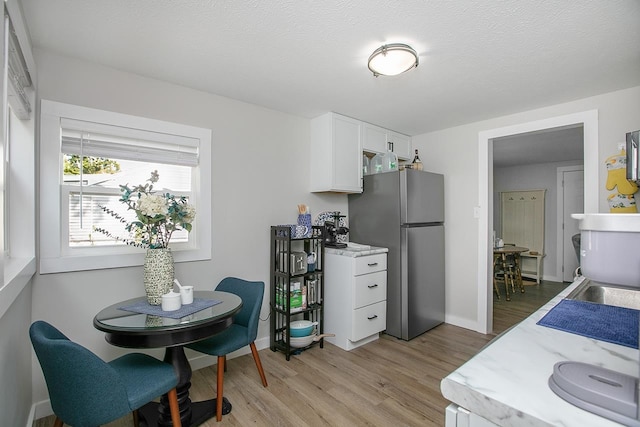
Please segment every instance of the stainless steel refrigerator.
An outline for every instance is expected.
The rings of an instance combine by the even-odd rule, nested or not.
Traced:
[[[386,333],[405,340],[409,340],[444,322],[445,301],[444,208],[444,175],[424,171],[405,170],[364,176],[363,193],[348,195],[349,241],[388,248],[387,273],[387,324]]]

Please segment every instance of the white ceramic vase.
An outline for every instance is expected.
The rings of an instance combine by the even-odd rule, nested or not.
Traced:
[[[144,265],[144,284],[145,290],[149,304],[154,305],[161,305],[163,295],[169,292],[173,288],[174,274],[174,261],[170,248],[161,248],[159,249],[147,249]]]

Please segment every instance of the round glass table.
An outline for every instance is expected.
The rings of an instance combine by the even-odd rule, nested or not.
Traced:
[[[159,315],[123,310],[122,307],[131,307],[146,301],[146,297],[136,298],[114,304],[100,311],[93,319],[94,328],[104,332],[106,341],[113,345],[128,348],[165,348],[164,361],[173,365],[178,377],[177,390],[182,426],[197,426],[216,414],[215,399],[199,402],[190,402],[189,393],[192,370],[184,352],[184,345],[210,337],[227,329],[233,322],[233,317],[242,307],[241,297],[231,293],[215,291],[195,291],[194,302],[215,301],[216,304],[179,318],[173,318],[175,312],[164,312]],[[168,401],[166,395],[160,399],[160,403],[150,403],[142,407],[139,411],[143,425],[152,426],[172,426]],[[225,397],[223,407],[223,415],[231,412],[231,405]]]

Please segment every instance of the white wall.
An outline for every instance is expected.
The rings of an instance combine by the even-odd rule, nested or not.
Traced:
[[[28,330],[31,320],[31,285],[26,285],[0,319],[0,381],[3,385],[0,389],[0,414],[2,414],[2,425],[11,426],[24,426],[31,408],[32,389],[30,379],[32,370],[31,359],[32,350],[28,336]]]
[[[474,217],[474,207],[483,205],[478,198],[479,163],[478,132],[559,116],[596,109],[599,117],[598,132],[599,186],[590,190],[598,193],[599,212],[608,212],[606,198],[608,194],[605,188],[606,172],[604,160],[617,150],[617,144],[624,140],[625,132],[640,128],[640,86],[628,89],[520,113],[424,134],[413,137],[414,148],[419,148],[425,169],[445,174],[446,272],[446,322],[471,329],[480,330],[477,302],[479,289],[488,285],[485,279],[478,276],[478,219]]]
[[[313,216],[324,210],[347,210],[347,200],[345,195],[309,193],[309,120],[248,104],[57,55],[50,52],[35,50],[39,76],[39,98],[198,126],[212,129],[212,186],[213,192],[212,261],[176,264],[176,275],[183,284],[193,284],[197,290],[213,289],[223,277],[232,275],[269,284],[269,225],[296,222],[298,203],[310,205]],[[33,319],[45,319],[64,331],[67,335],[108,360],[124,352],[105,342],[103,334],[92,327],[92,318],[99,310],[124,299],[143,295],[142,267],[43,275],[36,275],[33,288]],[[46,388],[39,369],[34,369],[34,402],[47,399]],[[259,326],[257,346],[261,348],[268,346],[268,321],[262,321]],[[267,319],[269,295],[266,291],[260,318]],[[192,360],[197,354],[189,351]],[[160,357],[162,352],[153,352]]]
[[[557,238],[558,234],[557,225],[557,167],[583,165],[579,160],[572,162],[558,162],[500,168],[494,168],[493,174],[494,178],[493,194],[494,202],[494,227],[497,236],[500,236],[501,225],[500,216],[500,192],[533,189],[545,189],[544,255],[542,266],[543,279],[562,282],[562,277],[557,277]]]

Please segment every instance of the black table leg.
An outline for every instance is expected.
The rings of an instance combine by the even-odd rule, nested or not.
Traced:
[[[216,416],[216,398],[204,401],[192,402],[189,396],[189,391],[191,384],[192,371],[189,363],[182,346],[166,347],[164,361],[173,365],[178,377],[177,391],[181,422],[183,427],[193,426],[197,426]],[[172,427],[172,423],[167,395],[163,395],[160,400],[159,404],[154,402],[147,404],[140,409],[140,424],[144,426],[153,427]],[[222,414],[225,415],[231,412],[232,404],[224,397]]]

